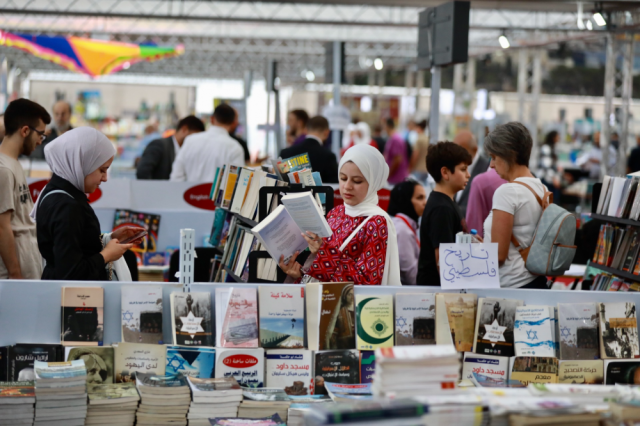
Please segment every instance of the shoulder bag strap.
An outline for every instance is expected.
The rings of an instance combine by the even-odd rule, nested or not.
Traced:
[[[73,198],[73,196],[67,192],[63,190],[54,190],[49,192],[42,198],[41,203],[44,202],[44,201],[49,195],[57,193],[61,193],[65,194],[70,197]]]
[[[533,194],[541,208],[543,212],[549,204],[553,202],[553,194],[548,191],[544,191],[544,195],[542,199],[528,184],[514,180],[512,183],[516,183],[525,187]],[[511,242],[516,248],[520,253],[526,264],[526,262],[530,248],[531,247],[522,248],[515,237],[512,230]]]

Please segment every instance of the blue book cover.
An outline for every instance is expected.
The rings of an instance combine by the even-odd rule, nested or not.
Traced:
[[[516,311],[514,330],[515,350],[516,356],[555,357],[555,344],[553,340],[552,324],[548,306],[517,306]]]
[[[323,183],[319,172],[312,172],[312,176],[314,180],[316,186],[323,186]],[[323,204],[327,203],[326,202],[326,194],[322,193],[318,193],[318,197],[320,198],[320,202]]]
[[[364,351],[360,351],[360,383],[373,383],[373,378],[375,371],[375,351]]]
[[[226,216],[226,211],[222,209],[216,209],[214,215],[214,220],[211,234],[209,242],[213,246],[219,246],[220,239],[224,225]]]
[[[215,356],[215,348],[202,348],[174,346],[168,346],[166,359],[167,363],[166,368],[166,374],[171,375],[182,373],[183,375],[198,378],[214,378]]]

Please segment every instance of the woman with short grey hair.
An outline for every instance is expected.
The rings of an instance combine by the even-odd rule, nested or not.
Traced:
[[[527,128],[520,122],[510,122],[496,127],[485,139],[484,148],[491,158],[490,167],[496,170],[499,176],[509,182],[499,187],[494,193],[492,210],[484,223],[484,233],[486,242],[498,242],[499,271],[501,287],[544,289],[548,289],[546,277],[533,275],[527,270],[520,250],[526,252],[531,243],[542,212],[541,201],[547,190],[540,180],[534,177],[528,167],[533,141]]]

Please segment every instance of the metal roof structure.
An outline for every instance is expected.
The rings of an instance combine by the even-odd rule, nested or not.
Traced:
[[[320,3],[310,0],[283,1],[167,0],[0,0],[0,29],[13,32],[58,35],[79,35],[97,38],[138,42],[154,41],[160,44],[185,44],[184,56],[156,62],[134,64],[125,72],[203,78],[239,78],[246,69],[263,75],[268,59],[278,60],[278,73],[284,82],[302,81],[304,71],[311,70],[319,77],[324,74],[324,42],[338,40],[346,42],[347,73],[366,72],[374,58],[381,58],[386,68],[408,68],[416,62],[418,13],[425,8],[441,4],[444,0],[368,0],[364,2],[352,0],[331,0]],[[494,0],[490,1],[472,1],[469,40],[469,55],[479,56],[501,49],[497,39],[502,33],[508,37],[512,47],[552,47],[563,41],[578,46],[602,42],[607,31],[591,20],[593,11],[602,11],[616,31],[634,32],[640,30],[640,3],[636,1],[588,2],[533,0]],[[60,67],[15,49],[0,48],[11,63],[24,70],[52,70]]]

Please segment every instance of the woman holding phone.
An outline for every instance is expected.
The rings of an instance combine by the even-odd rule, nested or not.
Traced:
[[[46,262],[42,277],[46,280],[91,280],[104,281],[108,280],[131,281],[130,272],[122,256],[130,248],[142,239],[135,240],[128,244],[118,243],[135,236],[144,229],[133,227],[124,227],[110,234],[101,235],[99,222],[86,196],[96,191],[101,183],[107,181],[107,171],[113,161],[116,151],[112,143],[104,134],[90,127],[80,127],[68,131],[45,146],[45,158],[53,173],[52,178],[41,193],[30,216],[36,223],[39,250]]]
[[[346,151],[339,164],[339,190],[345,205],[335,207],[328,215],[327,220],[333,232],[332,236],[324,239],[312,233],[302,234],[309,245],[310,255],[303,266],[296,261],[297,253],[285,264],[282,256],[279,262],[280,268],[294,280],[309,282],[311,279],[324,282],[352,282],[356,284],[381,285],[401,285],[398,247],[395,226],[388,214],[378,206],[377,192],[386,185],[389,173],[389,169],[380,151],[367,144],[354,146]]]

